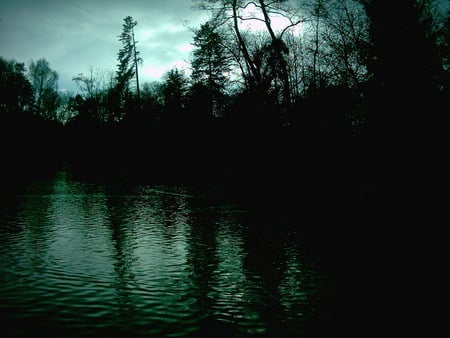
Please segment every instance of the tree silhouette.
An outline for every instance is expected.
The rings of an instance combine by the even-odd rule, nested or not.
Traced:
[[[31,61],[28,72],[28,75],[33,88],[36,108],[36,113],[48,120],[56,120],[56,113],[59,103],[59,98],[57,90],[58,88],[58,76],[57,72],[51,69],[47,60],[42,58],[35,62]]]
[[[165,73],[163,87],[164,105],[165,109],[163,118],[168,126],[177,129],[181,128],[186,120],[186,117],[184,111],[187,95],[188,86],[188,81],[184,73],[176,68],[174,68]]]
[[[139,55],[139,53],[136,49],[137,40],[135,42],[134,28],[137,24],[130,15],[124,18],[123,30],[118,40],[124,45],[118,52],[118,59],[119,63],[116,77],[119,90],[124,98],[128,97],[130,93],[130,86],[132,79],[136,79],[136,88],[137,98],[139,99],[140,94],[138,70],[138,64],[143,62]]]
[[[31,112],[33,105],[33,91],[30,83],[26,77],[24,64],[13,61],[8,61],[0,57],[0,109],[3,119],[15,119],[19,113],[27,112]]]
[[[434,38],[429,33],[432,28],[432,22],[426,19],[426,1],[419,1],[409,0],[395,5],[386,12],[385,7],[376,1],[363,1],[371,23],[370,28],[370,41],[368,52],[367,66],[371,77],[371,96],[373,101],[370,105],[370,123],[375,134],[390,137],[392,141],[409,140],[417,140],[426,134],[431,135],[436,119],[431,117],[441,110],[436,105],[437,94],[439,90],[439,85],[436,81],[443,70],[441,61],[438,53],[439,49]]]
[[[213,15],[212,21],[215,26],[227,26],[234,36],[239,50],[233,54],[238,56],[244,60],[240,64],[248,91],[255,93],[259,93],[263,96],[266,92],[268,87],[267,78],[263,78],[262,68],[259,57],[251,52],[251,39],[247,39],[242,27],[242,23],[246,21],[255,22],[262,22],[266,28],[270,41],[264,48],[271,53],[270,61],[275,65],[272,69],[272,77],[270,83],[282,88],[279,97],[282,107],[289,107],[291,103],[291,89],[286,56],[289,52],[283,38],[284,34],[291,28],[303,21],[298,16],[296,11],[293,7],[289,6],[289,2],[284,0],[267,2],[262,0],[258,1],[226,0],[228,1],[202,0],[196,1],[199,8],[211,11]],[[289,23],[279,32],[275,32],[272,22],[272,15],[284,17]],[[254,8],[248,12],[250,7]]]
[[[198,29],[194,38],[194,43],[193,58],[191,62],[192,72],[191,77],[196,87],[198,94],[200,94],[203,100],[207,100],[211,115],[219,116],[221,114],[226,88],[228,83],[227,78],[227,74],[230,70],[230,57],[225,45],[222,37],[208,21]],[[206,92],[200,88],[205,88]]]

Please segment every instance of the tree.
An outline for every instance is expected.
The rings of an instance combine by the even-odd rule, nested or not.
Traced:
[[[187,86],[188,82],[186,77],[184,73],[176,68],[173,68],[164,74],[163,79],[163,90],[165,114],[164,118],[169,124],[171,126],[182,124],[185,120],[185,116],[183,116],[183,112],[185,107],[185,103],[187,92]]]
[[[84,116],[80,118],[97,120],[104,122],[111,119],[110,116],[112,112],[107,108],[107,99],[109,91],[116,86],[116,82],[113,76],[110,82],[107,81],[107,73],[99,70],[96,70],[91,66],[88,73],[86,75],[81,73],[71,79],[79,86],[83,103],[79,108],[79,113]]]
[[[394,139],[398,139],[402,134],[402,139],[413,138],[417,135],[425,135],[425,128],[433,128],[432,125],[436,125],[436,118],[430,117],[440,111],[436,104],[436,95],[440,86],[435,82],[442,70],[442,63],[439,59],[436,41],[430,33],[433,29],[433,23],[427,15],[431,1],[421,0],[408,0],[389,7],[389,12],[380,2],[369,0],[361,1],[364,5],[370,21],[367,65],[373,90],[373,104],[371,104],[371,118],[373,127],[379,131],[378,135],[382,134],[387,135]]]
[[[131,82],[133,78],[136,80],[136,90],[138,101],[140,96],[138,69],[138,64],[143,62],[139,55],[139,53],[136,49],[137,40],[135,42],[134,28],[137,24],[130,15],[124,19],[123,30],[119,38],[119,40],[123,45],[118,54],[118,59],[119,63],[116,77],[120,90],[124,96],[128,96]]]
[[[277,60],[277,69],[283,83],[283,87],[284,95],[283,102],[287,104],[290,100],[286,61],[284,55],[287,53],[286,46],[283,42],[283,35],[291,28],[303,21],[298,16],[295,8],[291,7],[289,1],[284,0],[272,1],[268,3],[262,0],[256,1],[230,0],[221,1],[215,0],[197,0],[198,8],[213,11],[213,20],[216,26],[224,25],[229,22],[229,26],[233,31],[242,56],[245,61],[245,67],[247,71],[247,82],[250,87],[258,87],[262,80],[260,70],[255,62],[249,49],[248,43],[242,31],[241,26],[243,22],[258,21],[264,24],[271,40],[270,47],[273,51],[273,55]],[[274,15],[284,17],[289,23],[279,32],[275,31],[272,24],[272,18]]]
[[[289,7],[283,7],[283,4],[289,1],[284,0],[274,1],[267,3],[263,0],[259,0],[259,7],[263,15],[265,25],[272,41],[270,46],[273,51],[273,61],[277,64],[277,68],[279,72],[279,76],[283,84],[283,102],[285,109],[291,106],[291,90],[286,58],[284,57],[290,52],[283,40],[283,34],[291,27],[295,26],[303,20],[292,21],[292,15]],[[271,23],[270,13],[273,9],[278,14],[287,17],[289,17],[291,24],[286,26],[281,33],[277,34],[275,33]]]
[[[391,202],[404,201],[404,205],[421,206],[421,201],[426,205],[431,205],[429,200],[425,201],[422,197],[439,196],[437,188],[446,177],[439,175],[441,153],[446,150],[442,146],[447,143],[446,136],[446,112],[441,108],[447,105],[448,97],[443,98],[437,81],[442,69],[436,42],[430,34],[430,21],[426,20],[427,14],[423,6],[428,1],[420,0],[405,0],[387,7],[379,1],[371,0],[361,0],[370,20],[367,64],[370,78],[367,94],[368,126],[366,133],[369,142],[370,158],[367,162],[373,176],[380,177],[379,182],[383,196],[396,196]]]
[[[353,0],[335,0],[327,4],[328,8],[326,21],[326,26],[322,35],[326,50],[324,54],[328,77],[332,79],[333,85],[341,85],[351,88],[355,88],[367,80],[367,69],[364,56],[364,47],[368,41],[368,20],[363,7],[357,2]]]
[[[142,98],[142,103],[145,108],[147,116],[146,118],[151,120],[151,122],[155,123],[160,121],[163,108],[164,104],[164,96],[163,92],[164,90],[162,82],[154,81],[152,82],[148,82],[144,83],[141,94]],[[151,114],[151,116],[148,115]]]
[[[319,52],[320,44],[320,25],[322,18],[327,15],[326,10],[324,6],[323,0],[316,0],[313,6],[311,14],[315,18],[314,29],[314,43],[313,62],[313,66],[312,73],[313,71],[312,80],[312,88],[314,92],[318,86],[318,81],[317,76],[318,70],[317,68]]]
[[[27,112],[32,110],[33,102],[33,91],[30,83],[25,75],[25,67],[23,63],[18,63],[14,61],[8,61],[0,57],[0,110],[2,114],[2,119],[8,118],[15,118],[15,114],[22,112]]]
[[[57,91],[58,87],[58,74],[50,68],[48,61],[45,59],[39,59],[37,62],[31,61],[29,68],[28,75],[33,89],[35,101],[36,111],[37,114],[49,120],[56,120],[57,116],[56,115],[59,103],[59,96]]]
[[[82,105],[76,105],[76,97],[73,93],[69,92],[65,92],[60,94],[60,105],[58,111],[58,115],[57,113],[58,120],[61,124],[66,125],[72,121],[79,113],[78,108]],[[82,100],[81,97],[80,95],[80,100]]]
[[[103,74],[97,70],[96,72],[93,67],[89,66],[89,71],[87,75],[80,73],[72,78],[72,79],[78,86],[84,99],[94,99],[98,97],[104,88],[104,74]]]
[[[193,52],[193,58],[191,63],[192,69],[191,77],[196,87],[202,93],[203,101],[206,97],[209,102],[210,113],[219,117],[227,84],[227,74],[230,70],[230,59],[228,51],[224,44],[222,37],[209,22],[200,26],[200,29],[196,31],[193,44],[195,48]],[[206,90],[206,94],[203,90],[199,87],[204,87]]]

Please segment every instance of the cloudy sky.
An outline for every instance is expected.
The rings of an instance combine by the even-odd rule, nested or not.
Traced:
[[[122,31],[123,19],[130,14],[138,23],[135,29],[136,40],[139,41],[137,47],[144,62],[140,72],[141,82],[159,79],[164,72],[175,66],[179,68],[186,67],[189,59],[193,34],[188,27],[197,27],[207,19],[207,13],[192,9],[192,0],[40,0],[0,0],[0,56],[8,60],[13,59],[18,62],[24,62],[27,66],[30,61],[45,58],[53,69],[60,75],[59,89],[77,90],[71,78],[80,73],[88,73],[90,67],[100,71],[116,71],[117,54],[122,45],[117,39]]]

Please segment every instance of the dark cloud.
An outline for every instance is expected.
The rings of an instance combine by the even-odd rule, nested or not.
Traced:
[[[143,80],[155,79],[163,71],[175,65],[181,65],[188,57],[188,46],[192,41],[192,33],[187,26],[196,27],[206,19],[206,13],[192,9],[192,2],[188,0],[166,0],[162,1],[140,0],[129,1],[117,0],[80,0],[66,1],[14,0],[8,1],[0,0],[0,56],[28,64],[32,60],[46,58],[52,68],[60,74],[60,88],[75,89],[71,78],[78,73],[87,72],[90,66],[109,71],[115,71],[117,53],[121,46],[117,38],[122,29],[123,19],[130,14],[137,21],[136,36],[139,41],[138,48],[144,61]]]

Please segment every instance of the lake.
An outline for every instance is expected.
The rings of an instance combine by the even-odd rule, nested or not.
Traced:
[[[328,270],[301,235],[302,219],[300,209],[297,217],[276,217],[276,213],[250,207],[231,194],[223,194],[217,183],[210,181],[137,180],[121,175],[104,175],[100,172],[79,171],[68,165],[60,165],[41,175],[25,175],[10,182],[3,195],[0,217],[0,306],[3,336],[35,336],[39,334],[58,337],[99,336],[158,336],[177,337],[219,336],[236,337],[259,336],[299,337],[320,336],[332,328],[333,313],[330,304],[333,282]]]

